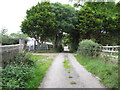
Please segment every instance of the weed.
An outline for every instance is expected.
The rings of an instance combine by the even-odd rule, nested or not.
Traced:
[[[69,70],[68,73],[71,73]]]
[[[64,60],[64,62],[63,63],[67,65],[69,64],[69,60]]]
[[[70,69],[72,67],[69,65],[65,65],[64,66],[66,69]]]
[[[71,66],[67,64],[69,64],[69,60],[64,60],[63,64],[64,62],[64,68],[66,69],[70,69],[71,67]]]
[[[78,84],[74,81],[73,81],[69,83],[73,85],[74,84]]]
[[[71,76],[67,77],[70,78],[74,78]]]

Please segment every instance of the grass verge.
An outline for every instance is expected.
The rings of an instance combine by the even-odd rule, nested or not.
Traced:
[[[50,59],[43,61],[39,60],[45,58],[48,56],[44,56],[40,55],[42,56],[38,55],[32,55],[32,57],[31,57],[33,61],[36,61],[35,64],[34,70],[32,74],[31,75],[33,78],[26,83],[25,88],[38,88],[43,79],[46,72],[51,64],[53,60],[51,59]]]
[[[36,51],[33,53],[60,53],[58,51],[52,50],[49,50],[45,51]]]
[[[103,84],[104,85],[108,88],[118,88],[119,87],[118,82],[118,66],[119,65],[108,62],[106,63],[105,61],[98,58],[86,57],[88,56],[85,57],[81,55],[75,55],[75,56],[79,63],[83,65],[87,70],[100,78],[102,80],[100,80]]]
[[[1,69],[0,68],[0,72],[2,72],[2,76],[1,74],[2,80],[1,79],[0,77],[0,79],[3,82],[1,83],[0,84],[0,88],[1,86],[3,90],[6,90],[8,88],[14,88],[12,89],[19,88],[38,88],[38,87],[42,80],[44,76],[47,69],[48,69],[52,62],[52,59],[47,59],[48,56],[36,55],[32,55],[31,53],[24,52],[20,53],[15,55],[17,56],[15,56],[13,61],[8,64],[6,64],[6,66]]]
[[[36,61],[47,58],[48,57],[50,56],[40,55],[32,55],[31,57],[32,61]]]

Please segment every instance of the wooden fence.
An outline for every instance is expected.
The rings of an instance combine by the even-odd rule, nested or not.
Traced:
[[[117,59],[118,57],[118,49],[120,46],[103,46],[101,47],[102,53],[104,53],[106,55]]]

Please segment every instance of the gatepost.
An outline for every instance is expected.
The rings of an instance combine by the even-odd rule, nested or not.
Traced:
[[[22,52],[25,44],[24,40],[19,39],[19,53]]]

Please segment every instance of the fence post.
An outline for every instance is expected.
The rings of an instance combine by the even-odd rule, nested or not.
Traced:
[[[22,51],[23,47],[22,49],[23,42],[20,38],[19,40],[19,53],[22,52]]]

